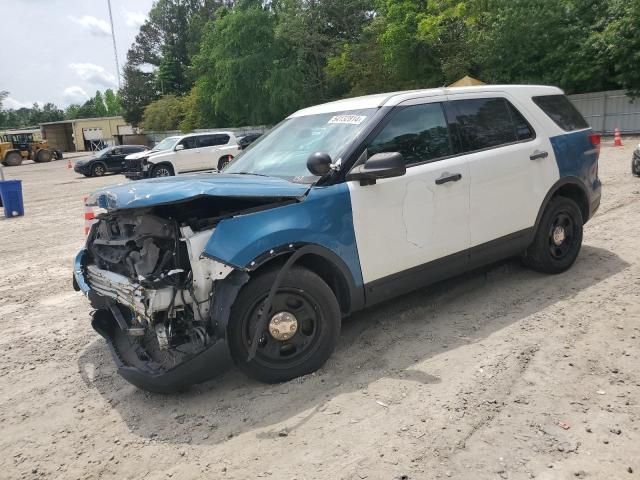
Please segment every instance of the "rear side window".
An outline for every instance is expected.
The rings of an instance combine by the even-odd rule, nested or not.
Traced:
[[[453,154],[446,119],[440,103],[430,103],[405,107],[396,112],[392,118],[368,146],[368,156],[384,152],[400,152],[403,156],[407,165],[430,161]]]
[[[214,135],[208,135],[199,137],[199,143],[200,147],[206,147],[222,145],[226,145],[230,139],[229,135],[219,134]]]
[[[588,124],[580,113],[565,95],[548,95],[544,96],[534,96],[532,99],[560,128],[566,131],[571,131],[589,128]]]
[[[519,111],[504,98],[478,98],[474,99],[456,100],[448,102],[447,111],[449,120],[459,133],[463,152],[471,152],[500,146],[530,139],[535,137],[534,131]]]

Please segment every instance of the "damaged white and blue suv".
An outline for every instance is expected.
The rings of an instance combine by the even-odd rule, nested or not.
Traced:
[[[342,317],[434,282],[508,257],[519,256],[533,269],[553,274],[565,271],[574,263],[581,249],[583,226],[599,207],[601,186],[598,176],[599,140],[559,88],[538,86],[482,86],[389,93],[348,99],[304,109],[288,117],[228,165],[221,173],[154,179],[102,188],[89,197],[88,205],[103,208],[74,264],[74,287],[86,295],[94,309],[92,325],[108,342],[120,374],[137,387],[158,392],[178,391],[211,378],[234,363],[251,377],[267,382],[282,382],[317,370],[330,357],[339,336]]]

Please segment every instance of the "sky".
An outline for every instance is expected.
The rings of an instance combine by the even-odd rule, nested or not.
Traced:
[[[18,108],[38,102],[41,106],[47,102],[52,102],[62,109],[73,103],[83,103],[98,90],[118,87],[107,0],[0,0],[2,23],[0,38],[4,60],[0,66],[0,91],[5,90],[10,93],[3,103],[3,108]],[[154,0],[111,0],[120,71],[126,59],[126,53],[150,10]]]

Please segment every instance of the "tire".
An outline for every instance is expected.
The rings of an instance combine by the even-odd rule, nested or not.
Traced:
[[[636,158],[635,154],[632,160],[631,169],[633,175],[637,177],[640,177],[640,158]]]
[[[3,163],[7,166],[20,166],[23,160],[21,155],[17,152],[9,152],[5,157],[5,159]]]
[[[583,218],[579,207],[573,200],[560,196],[551,199],[542,217],[532,245],[527,250],[523,259],[526,266],[543,273],[557,274],[565,271],[571,267],[580,252],[583,234]]]
[[[150,176],[154,178],[163,177],[174,176],[175,174],[172,166],[167,164],[161,164],[154,167],[153,168]]]
[[[226,156],[219,159],[218,164],[218,171],[222,170],[225,166],[233,160],[233,157],[229,155],[230,156]]]
[[[38,163],[44,163],[51,162],[52,158],[52,154],[50,150],[45,149],[41,149],[36,152],[35,158],[34,156],[34,161]]]
[[[252,338],[251,330],[255,328],[259,311],[267,297],[278,273],[277,269],[267,271],[253,278],[244,286],[233,305],[228,328],[228,341],[232,356],[238,367],[251,378],[267,383],[280,383],[313,372],[320,368],[332,354],[339,336],[341,324],[341,313],[336,297],[330,288],[318,275],[304,268],[293,266],[283,280],[273,300],[271,324],[262,332],[261,339],[255,356],[251,361],[247,361],[250,343]],[[291,314],[296,327],[294,335],[287,339],[276,339],[278,325],[278,321],[292,322]],[[275,318],[278,314],[283,314],[281,319]]]
[[[92,166],[91,171],[91,176],[95,177],[99,177],[104,176],[107,171],[107,170],[106,166],[102,163],[97,163]]]

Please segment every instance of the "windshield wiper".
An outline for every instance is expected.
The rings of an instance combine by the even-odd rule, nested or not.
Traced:
[[[269,175],[257,173],[247,172],[232,172],[227,174],[244,175],[251,175],[265,177],[269,177]]]

